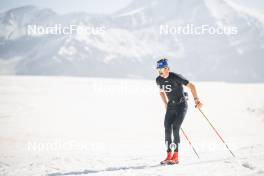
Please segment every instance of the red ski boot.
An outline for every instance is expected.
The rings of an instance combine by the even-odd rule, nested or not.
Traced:
[[[169,164],[170,160],[171,162],[172,157],[172,153],[171,152],[167,152],[167,156],[165,160],[161,161],[160,164]]]
[[[169,164],[178,164],[179,163],[178,156],[178,152],[174,152],[172,157],[170,161],[169,160]]]

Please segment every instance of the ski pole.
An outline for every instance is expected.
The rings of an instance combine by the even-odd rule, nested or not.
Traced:
[[[195,153],[198,158],[200,158],[198,154],[190,141],[183,129],[182,127],[181,130],[184,135],[186,139],[189,143]]]
[[[233,153],[223,139],[216,129],[212,124],[207,117],[200,108],[198,108],[201,113],[203,116],[207,121],[210,125],[217,135],[225,145],[226,147],[232,155],[234,157],[235,157],[234,153]]]

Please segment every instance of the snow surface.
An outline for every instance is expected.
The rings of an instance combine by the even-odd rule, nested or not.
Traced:
[[[141,80],[64,77],[44,77],[0,76],[0,176],[39,175],[57,176],[64,175],[75,175],[114,176],[118,175],[139,176],[152,175],[150,176],[195,175],[200,176],[204,175],[221,176],[248,175],[246,176],[264,175],[264,96],[263,92],[264,84],[232,84],[217,82],[204,82],[196,83],[200,97],[204,104],[203,110],[218,130],[237,157],[233,158],[209,126],[203,117],[193,106],[193,102],[189,100],[189,110],[182,126],[199,154],[200,160],[196,157],[186,140],[181,135],[180,158],[180,164],[171,166],[160,166],[159,163],[165,156],[163,120],[165,111],[155,85],[155,81]]]

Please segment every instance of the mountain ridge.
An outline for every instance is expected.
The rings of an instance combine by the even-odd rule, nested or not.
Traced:
[[[178,1],[166,0],[167,4],[163,1],[155,0],[150,3],[139,1],[134,1],[123,9],[109,15],[80,13],[58,14],[51,9],[29,6],[12,9],[0,15],[0,59],[0,73],[5,74],[4,67],[9,62],[15,65],[13,74],[48,75],[62,75],[100,77],[127,77],[131,75],[141,78],[155,78],[155,61],[160,57],[167,57],[170,61],[171,68],[195,80],[215,81],[258,82],[264,82],[264,73],[261,68],[262,58],[264,54],[264,29],[260,20],[246,13],[241,13],[222,0],[206,1],[199,1],[192,0],[186,1],[176,0]],[[74,24],[86,27],[94,27],[101,26],[105,27],[105,33],[98,35],[53,35],[29,36],[25,34],[26,26],[32,23],[42,26],[60,24],[65,27]],[[238,35],[224,35],[220,36],[200,35],[168,35],[160,34],[160,25],[167,25],[171,27],[190,24],[199,25],[205,24],[217,26],[238,26]],[[11,61],[16,58],[17,62]],[[166,9],[166,11],[159,10]]]

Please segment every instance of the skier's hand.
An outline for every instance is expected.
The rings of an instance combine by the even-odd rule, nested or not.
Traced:
[[[195,103],[195,108],[201,109],[203,105],[198,98],[197,100],[196,98]]]

